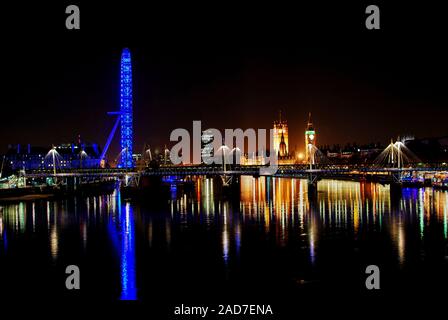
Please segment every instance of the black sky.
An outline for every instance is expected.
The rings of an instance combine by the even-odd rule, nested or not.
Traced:
[[[229,128],[270,128],[280,108],[288,120],[290,129],[290,147],[302,147],[302,136],[308,112],[312,112],[320,144],[385,141],[400,134],[413,134],[420,137],[447,135],[446,121],[448,114],[446,92],[447,57],[445,19],[441,8],[427,2],[415,5],[405,2],[392,5],[376,2],[381,10],[381,30],[368,31],[364,26],[366,3],[357,2],[332,5],[317,2],[313,5],[257,4],[242,6],[236,3],[216,2],[212,5],[147,2],[146,6],[128,1],[118,4],[105,3],[97,6],[84,1],[74,3],[79,5],[81,12],[81,31],[65,30],[65,6],[71,3],[3,6],[1,22],[3,97],[1,104],[0,150],[4,151],[9,143],[27,143],[43,145],[73,141],[78,133],[87,140],[103,144],[114,122],[105,112],[118,109],[119,61],[122,47],[129,47],[132,54],[134,73],[134,103],[136,151],[140,150],[144,142],[156,146],[168,143],[171,130],[180,127],[191,129],[192,120],[202,120],[204,127]]]

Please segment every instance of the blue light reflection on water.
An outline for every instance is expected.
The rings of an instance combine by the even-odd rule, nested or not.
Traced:
[[[121,289],[120,300],[137,300],[136,270],[135,247],[135,219],[132,208],[129,203],[125,203],[123,211],[119,191],[117,194],[117,209],[118,215],[114,217],[110,220],[109,227],[110,236],[116,250],[120,258],[120,271]]]
[[[8,241],[7,237],[6,230],[5,231],[3,234],[3,238],[4,252],[8,251],[7,250],[8,245]]]
[[[125,215],[123,220],[122,218],[122,241],[121,264],[121,281],[122,287],[121,300],[137,300],[136,281],[136,274],[135,251],[134,222],[134,218],[132,210],[129,203],[127,203],[125,209]]]

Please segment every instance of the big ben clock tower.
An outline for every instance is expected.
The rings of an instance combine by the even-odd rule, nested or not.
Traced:
[[[313,124],[311,120],[311,113],[309,113],[309,116],[307,125],[305,133],[305,138],[306,162],[314,164],[314,160],[313,155],[316,143],[316,133]]]

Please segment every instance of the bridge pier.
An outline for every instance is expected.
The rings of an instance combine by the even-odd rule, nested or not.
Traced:
[[[402,185],[400,182],[394,181],[390,183],[390,195],[391,203],[399,202],[402,196]]]
[[[76,177],[66,177],[65,181],[66,183],[66,187],[68,192],[72,192],[76,190],[77,185],[76,184],[77,181]]]
[[[317,199],[318,192],[317,183],[318,185],[317,179],[308,179],[308,192],[307,192],[309,201],[312,201]]]
[[[402,187],[400,184],[396,183],[391,183],[390,186],[390,198],[391,208],[391,212],[395,214],[399,214],[400,210],[400,202],[402,198]]]
[[[240,197],[241,186],[240,181],[240,176],[229,176],[224,175],[220,176],[215,180],[217,184],[219,192],[220,192],[222,196],[226,198],[239,199]]]

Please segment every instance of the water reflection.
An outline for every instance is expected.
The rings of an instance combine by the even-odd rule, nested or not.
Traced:
[[[410,239],[417,237],[421,248],[430,223],[442,225],[443,239],[447,239],[448,192],[429,189],[403,189],[401,195],[391,197],[390,186],[367,182],[362,182],[327,180],[319,181],[317,189],[317,197],[312,197],[309,193],[307,180],[263,177],[245,177],[240,179],[240,199],[238,207],[229,206],[230,199],[219,200],[221,195],[217,189],[217,181],[209,178],[197,179],[196,188],[193,194],[182,194],[171,200],[171,216],[180,215],[196,214],[200,217],[199,222],[207,227],[214,226],[220,228],[223,261],[226,265],[233,256],[232,249],[237,255],[244,235],[242,225],[255,224],[263,229],[266,236],[274,238],[277,246],[282,247],[297,241],[307,250],[310,264],[315,264],[319,256],[320,239],[349,237],[356,241],[360,241],[364,238],[375,233],[389,235],[398,266],[405,264]],[[182,221],[188,224],[197,223],[186,218]],[[409,227],[417,222],[418,232],[414,233],[415,228]],[[410,249],[416,251],[415,247]]]
[[[448,192],[429,189],[403,189],[400,199],[391,199],[390,188],[376,183],[327,180],[319,181],[318,186],[318,195],[316,200],[308,196],[308,184],[306,180],[270,178],[243,177],[241,184],[241,207],[243,215],[264,225],[266,233],[274,233],[278,246],[285,246],[296,230],[302,235],[306,235],[310,261],[314,264],[319,244],[319,237],[333,236],[342,232],[346,235],[352,233],[355,240],[359,239],[360,234],[379,233],[388,232],[396,251],[397,262],[402,265],[406,260],[407,238],[413,238],[415,234],[409,235],[415,229],[408,227],[418,221],[418,236],[421,246],[430,223],[443,225],[443,239],[447,238]],[[275,224],[274,230],[269,226]]]
[[[7,248],[7,238],[6,231],[4,225],[4,219],[3,208],[0,207],[0,241],[2,242],[2,246],[1,247],[3,252],[6,252]]]
[[[120,269],[121,291],[120,300],[137,300],[136,272],[135,231],[135,218],[130,203],[126,203],[124,206],[124,214],[120,198],[120,194],[118,192],[115,198],[117,211],[113,213],[110,220],[109,231],[111,237],[115,245],[115,249],[120,258]]]
[[[225,263],[227,264],[229,259],[229,234],[228,217],[228,213],[226,209],[226,207],[224,207],[223,214],[223,227],[222,234],[223,258]]]
[[[7,248],[10,243],[17,245],[27,244],[23,249],[25,255],[29,254],[27,248],[36,245],[40,252],[38,257],[44,261],[47,255],[49,264],[66,266],[66,260],[61,261],[61,255],[65,258],[70,256],[75,257],[79,254],[76,250],[78,241],[85,254],[89,246],[94,248],[102,227],[107,226],[108,236],[112,241],[116,255],[119,259],[120,274],[118,278],[121,286],[120,299],[133,300],[137,298],[135,237],[135,219],[133,208],[129,203],[121,204],[119,193],[114,195],[91,197],[83,199],[77,198],[61,201],[48,201],[24,202],[0,205],[0,232],[1,252],[0,258],[6,259]],[[41,240],[36,244],[32,241],[23,239],[31,239],[28,234],[36,234],[34,239],[45,239],[45,247],[40,247]],[[79,261],[79,258],[71,258],[70,263]],[[91,232],[93,236],[93,242],[89,242]],[[21,252],[15,252],[16,256]]]
[[[388,186],[367,182],[324,180],[318,182],[316,195],[311,194],[307,180],[263,177],[242,177],[239,181],[240,194],[228,194],[218,178],[196,178],[192,190],[179,186],[171,189],[170,195],[157,201],[157,210],[152,202],[147,208],[138,203],[122,202],[118,192],[113,195],[70,199],[62,201],[39,201],[0,205],[0,263],[9,259],[9,248],[29,253],[27,246],[35,245],[37,255],[51,265],[63,265],[79,261],[81,257],[89,261],[94,253],[103,252],[114,261],[94,261],[109,269],[110,281],[117,284],[117,298],[128,300],[140,298],[141,279],[137,278],[137,269],[144,270],[141,266],[142,261],[156,252],[164,262],[188,248],[188,259],[198,251],[204,258],[202,262],[212,260],[214,268],[217,260],[225,271],[231,270],[252,259],[251,252],[259,250],[256,256],[263,256],[263,249],[274,248],[280,252],[292,252],[288,259],[301,259],[296,268],[319,269],[327,251],[322,249],[336,243],[343,243],[346,249],[361,250],[362,244],[369,240],[369,245],[384,251],[397,267],[402,267],[418,259],[423,261],[434,243],[443,247],[447,240],[448,226],[448,192],[424,188],[417,189],[405,188],[398,196],[393,194]],[[170,274],[159,275],[169,278]],[[150,260],[149,265],[158,262]],[[193,260],[185,264],[194,264]]]

